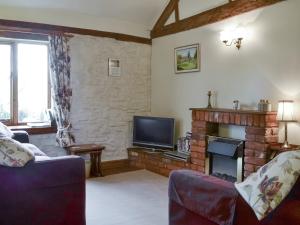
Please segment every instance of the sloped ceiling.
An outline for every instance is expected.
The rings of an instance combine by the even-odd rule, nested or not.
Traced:
[[[140,36],[149,37],[149,32],[163,11],[169,0],[0,0],[0,19],[6,19],[21,20],[31,22],[50,23],[50,24],[70,26],[125,33]],[[214,7],[228,2],[228,0],[180,0],[180,18],[185,18]]]
[[[0,6],[5,6],[23,8],[46,9],[64,11],[83,14],[86,14],[102,18],[112,18],[118,20],[140,24],[150,27],[155,19],[162,11],[168,0],[0,0]]]

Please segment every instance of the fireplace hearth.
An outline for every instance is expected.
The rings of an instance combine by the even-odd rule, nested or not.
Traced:
[[[233,176],[221,173],[217,173],[216,171],[216,173],[212,173],[211,175],[219,178],[233,183],[237,181],[237,178]]]
[[[239,181],[243,181],[243,171],[244,141],[242,140],[220,137],[212,136],[208,136],[208,142],[206,164],[206,173],[220,178],[232,182]]]

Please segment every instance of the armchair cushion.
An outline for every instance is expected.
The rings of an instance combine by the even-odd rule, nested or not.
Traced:
[[[265,217],[279,205],[282,201],[289,193],[295,184],[299,176],[300,172],[300,150],[296,151],[291,151],[282,153],[275,158],[267,164],[259,169],[256,173],[254,173],[243,182],[235,185],[240,194],[253,210],[259,220],[261,220]]]
[[[27,148],[17,141],[14,140],[6,137],[7,138],[0,138],[0,165],[12,167],[22,167],[28,162],[33,159],[34,159],[34,154]]]

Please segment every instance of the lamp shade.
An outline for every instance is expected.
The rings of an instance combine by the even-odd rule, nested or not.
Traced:
[[[294,111],[293,106],[294,106],[294,102],[291,100],[282,100],[278,102],[278,107],[277,120],[280,121],[288,122],[289,121],[294,121],[294,114],[293,116]]]
[[[237,28],[235,31],[234,29],[233,36],[235,39],[244,38],[246,34],[246,32],[245,28]]]
[[[220,39],[222,42],[227,41],[231,41],[233,38],[232,33],[228,31],[222,31],[220,35]]]

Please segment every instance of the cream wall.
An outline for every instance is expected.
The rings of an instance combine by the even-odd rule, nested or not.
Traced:
[[[300,116],[300,16],[300,0],[289,0],[211,25],[159,38],[153,40],[152,53],[152,84],[151,105],[152,115],[171,116],[177,118],[177,134],[182,135],[191,129],[191,116],[190,107],[207,107],[207,90],[216,91],[216,107],[232,108],[232,100],[238,99],[245,108],[255,108],[259,99],[270,99],[275,109],[279,99],[291,99],[296,100],[297,106],[296,113],[298,120]],[[174,48],[195,43],[201,43],[201,72],[186,74],[174,74]],[[243,41],[242,48],[239,52],[235,47],[226,47],[219,39],[219,33],[225,28],[231,27],[238,24],[243,26],[251,32]],[[300,144],[299,134],[300,128],[299,124],[290,124],[290,142]]]
[[[82,14],[69,12],[47,9],[36,9],[26,8],[8,7],[0,6],[0,19],[17,20],[22,21],[51,24],[54,25],[69,26],[73,27],[91,29],[112,32],[120,33],[139,36],[144,37],[149,37],[149,27],[136,23],[129,22],[94,16],[86,14]]]

